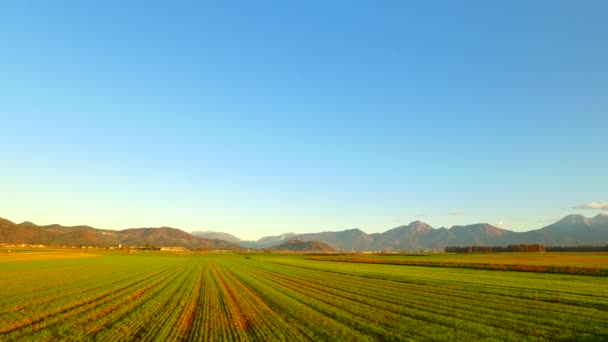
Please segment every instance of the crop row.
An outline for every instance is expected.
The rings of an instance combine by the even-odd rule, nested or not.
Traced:
[[[398,282],[388,282],[372,278],[364,278],[285,266],[275,269],[266,264],[258,263],[256,267],[265,269],[261,276],[281,282],[294,291],[298,291],[331,304],[330,299],[334,298],[336,308],[347,308],[351,310],[360,307],[365,314],[378,310],[395,313],[400,316],[407,316],[428,322],[436,323],[452,328],[457,327],[460,335],[463,330],[475,334],[507,337],[513,332],[525,335],[533,333],[540,336],[576,336],[588,333],[596,333],[595,325],[605,325],[608,316],[592,308],[583,308],[519,297],[517,292],[511,291],[510,295],[482,294],[468,289],[458,284],[445,282],[443,287],[436,284],[413,284]],[[398,322],[401,317],[392,317],[389,322]],[[400,323],[398,327],[403,328],[406,323]],[[442,337],[449,336],[443,331]],[[281,273],[274,273],[279,269]],[[294,287],[288,284],[295,283]]]

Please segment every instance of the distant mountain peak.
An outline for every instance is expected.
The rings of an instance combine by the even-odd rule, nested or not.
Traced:
[[[423,224],[428,225],[428,224],[420,220],[414,220],[416,221],[412,221],[410,224],[410,225],[415,224]]]
[[[351,229],[347,229],[342,232],[345,233],[352,236],[352,235],[356,236],[367,235],[365,232],[358,228],[353,228]],[[330,233],[334,233],[332,232],[327,232]]]
[[[409,228],[414,229],[418,231],[423,230],[429,230],[433,228],[428,224],[422,221],[418,220],[415,221],[411,222],[408,226]]]
[[[601,224],[608,223],[608,216],[607,214],[599,213],[594,217],[590,219],[591,222],[595,224]]]
[[[591,221],[583,215],[581,214],[570,214],[572,215],[568,215],[562,219],[555,223],[556,224],[571,224],[578,225],[583,224],[588,225]]]
[[[474,232],[482,232],[486,234],[494,235],[499,236],[511,231],[505,229],[499,228],[487,223],[479,223],[463,226],[453,226],[448,230],[455,231],[464,230]]]
[[[279,237],[284,239],[292,236],[297,235],[297,233],[291,232],[287,232],[289,233],[285,233],[278,236]]]

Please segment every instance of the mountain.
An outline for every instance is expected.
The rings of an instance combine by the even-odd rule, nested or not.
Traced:
[[[334,249],[330,246],[324,243],[317,241],[304,241],[295,239],[297,240],[290,240],[280,245],[271,248],[271,250],[282,251],[307,252],[334,252]]]
[[[608,244],[608,215],[599,214],[591,219],[579,214],[572,214],[550,225],[540,229],[519,234],[531,241],[537,243],[543,243],[546,245],[604,245]]]
[[[488,224],[471,224],[473,225],[461,226],[453,226],[448,231],[448,237],[444,240],[446,245],[463,245],[461,244],[470,245],[500,245],[514,233],[514,232],[492,226]]]
[[[601,214],[601,213],[590,219],[591,224],[596,225],[608,225],[608,215],[606,214]]]
[[[415,221],[406,226],[402,226],[392,229],[380,234],[371,234],[374,243],[369,248],[373,250],[397,250],[402,249],[402,246],[407,246],[412,247],[409,249],[419,249],[428,244],[425,239],[433,229],[432,227],[425,223],[420,221]]]
[[[190,249],[209,249],[238,250],[243,248],[237,244],[219,239],[200,238],[178,229],[168,227],[154,228],[133,228],[119,231],[93,228],[88,226],[77,226],[69,227],[58,225],[39,226],[29,222],[17,224],[5,219],[0,219],[0,243],[11,244],[40,244],[54,246],[116,246],[120,244],[124,246],[157,247],[165,246],[178,247],[184,247]]]

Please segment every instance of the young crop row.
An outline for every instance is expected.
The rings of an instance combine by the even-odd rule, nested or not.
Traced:
[[[391,312],[403,316],[407,316],[428,322],[432,322],[458,329],[456,338],[472,338],[461,335],[463,331],[468,331],[478,338],[487,338],[491,336],[523,336],[534,333],[538,336],[569,336],[573,338],[580,335],[596,333],[595,324],[605,326],[608,316],[604,313],[599,315],[596,309],[573,308],[569,305],[557,305],[552,302],[541,302],[519,297],[512,291],[509,299],[503,295],[484,295],[457,284],[446,282],[442,286],[434,284],[387,282],[372,278],[363,279],[342,274],[324,274],[309,269],[301,270],[283,265],[279,282],[296,282],[298,286],[293,286],[292,291],[307,292],[309,296],[326,302],[333,296],[337,297],[335,307],[351,309],[361,305],[363,312],[371,313],[374,309]],[[270,272],[262,276],[272,278],[273,269],[263,264],[257,264]],[[389,322],[398,322],[400,317],[391,317]],[[448,337],[449,332],[442,332],[440,336]],[[399,323],[398,327],[404,328],[405,323]],[[340,303],[341,299],[352,303]],[[431,337],[424,335],[424,340]]]
[[[332,273],[385,280],[401,283],[408,283],[418,287],[433,285],[442,289],[463,288],[472,295],[489,294],[503,296],[500,298],[523,298],[546,302],[567,304],[579,307],[588,307],[608,310],[608,279],[604,277],[594,277],[556,274],[543,274],[516,272],[497,272],[481,270],[446,268],[408,267],[388,265],[347,263],[322,261],[311,263],[306,260],[293,258],[271,259],[265,258],[266,262],[286,266],[295,266],[309,270],[319,270]]]
[[[121,308],[137,305],[140,294],[148,291],[153,293],[167,284],[172,284],[177,276],[181,274],[185,264],[178,268],[173,265],[157,265],[161,267],[147,272],[141,272],[131,269],[134,274],[127,272],[118,272],[112,277],[103,277],[95,278],[98,282],[91,283],[90,281],[74,282],[71,287],[63,287],[55,290],[51,284],[41,292],[47,297],[31,296],[27,302],[28,296],[25,292],[22,297],[12,297],[11,302],[20,301],[22,309],[16,312],[6,311],[2,321],[7,322],[0,331],[3,340],[20,340],[24,335],[33,340],[67,340],[79,339],[89,330],[94,327],[98,328],[104,324],[104,318]]]
[[[416,340],[442,341],[449,340],[548,340],[608,339],[608,278],[602,277],[504,272],[462,269],[408,267],[389,265],[344,263],[310,260],[295,256],[257,256],[194,254],[183,256],[150,256],[102,255],[95,258],[36,261],[42,271],[37,279],[34,264],[15,269],[15,277],[0,275],[0,288],[8,290],[0,298],[0,341],[34,340],[39,341],[84,340],[113,341],[313,341],[342,340],[354,341],[377,340],[395,341]]]

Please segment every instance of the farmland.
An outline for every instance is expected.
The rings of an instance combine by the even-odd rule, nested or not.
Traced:
[[[0,341],[21,341],[93,340],[102,341],[131,340],[186,341],[190,340],[255,341],[282,340],[290,341],[307,340],[430,340],[443,341],[464,340],[529,341],[580,340],[591,341],[608,339],[608,277],[583,275],[516,272],[443,267],[414,267],[399,265],[311,260],[309,256],[295,255],[178,253],[105,251],[51,251],[0,251]],[[601,256],[583,256],[585,266],[603,262]]]

